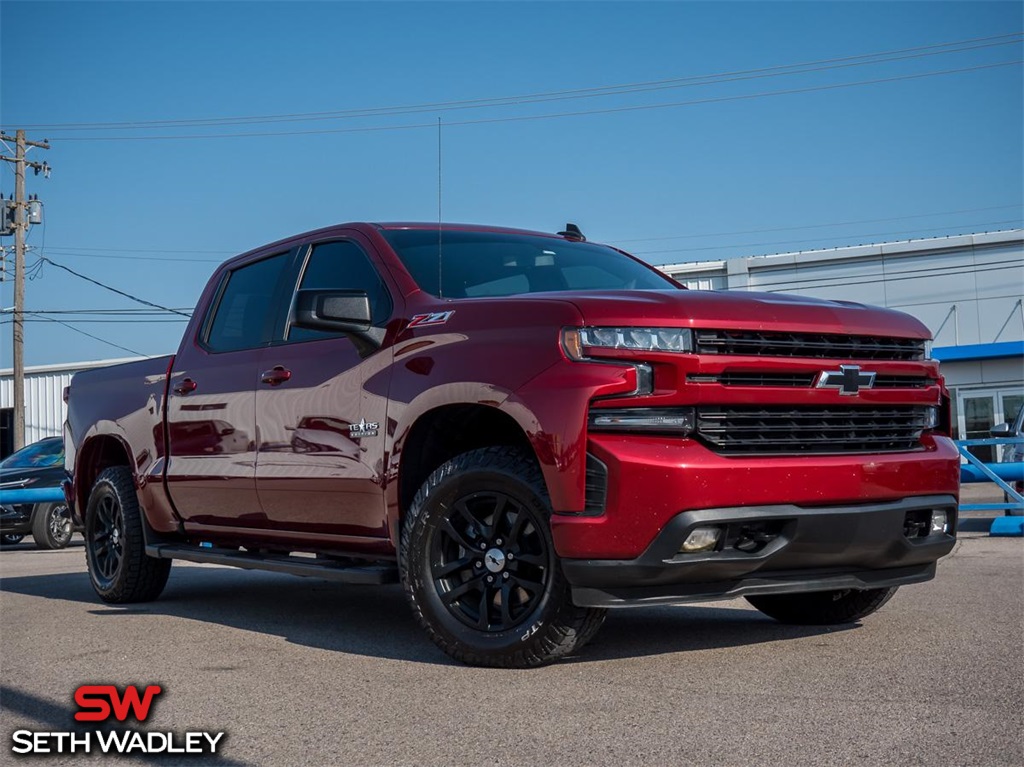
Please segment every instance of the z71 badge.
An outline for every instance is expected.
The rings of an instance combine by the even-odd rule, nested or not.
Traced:
[[[413,316],[409,323],[408,327],[439,325],[445,324],[451,317],[454,313],[454,310],[447,311],[421,314]]]

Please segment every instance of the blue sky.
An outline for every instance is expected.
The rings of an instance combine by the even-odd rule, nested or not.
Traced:
[[[499,224],[553,231],[574,220],[591,239],[615,243],[658,264],[1021,226],[1024,131],[1022,65],[1022,48],[1019,36],[911,51],[907,49],[1020,33],[1024,25],[1020,2],[618,3],[288,3],[6,2],[0,3],[0,125],[7,131],[26,126],[30,139],[50,139],[53,149],[29,155],[54,166],[51,179],[29,176],[28,190],[46,201],[46,225],[31,229],[29,267],[42,254],[98,281],[167,307],[192,307],[215,264],[232,254],[299,231],[351,220],[435,220],[437,215],[437,118],[443,120],[443,212],[448,221]],[[43,314],[26,325],[27,365],[175,351],[183,325],[172,318]],[[405,114],[188,127],[66,129],[69,124],[226,118],[401,107],[666,81],[676,82],[607,95],[458,109],[429,106]],[[142,308],[46,263],[30,269],[25,308],[34,311]],[[678,79],[807,63],[816,71],[771,70],[721,83]],[[152,137],[293,131],[290,135],[161,140]],[[11,366],[10,322],[0,325],[0,367]],[[0,167],[0,191],[13,192],[13,172]],[[0,288],[0,306],[14,304],[10,280]],[[544,119],[553,113],[624,110]],[[84,336],[54,318],[125,349]],[[894,51],[886,57],[847,58]]]

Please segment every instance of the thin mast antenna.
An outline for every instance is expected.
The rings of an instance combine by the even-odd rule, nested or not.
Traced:
[[[438,177],[438,296],[443,298],[443,288],[442,277],[443,273],[442,242],[442,119],[439,115],[438,120],[437,145],[438,169],[437,173]]]

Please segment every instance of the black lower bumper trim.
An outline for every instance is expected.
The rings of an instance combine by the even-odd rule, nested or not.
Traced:
[[[935,562],[954,547],[958,503],[952,495],[910,497],[892,502],[811,508],[788,505],[707,509],[684,512],[671,519],[642,555],[632,560],[563,560],[562,566],[578,605],[603,607],[715,600],[749,595],[880,588],[924,581],[934,577]],[[713,526],[722,532],[715,550],[681,554],[681,544],[695,528]],[[948,531],[932,533],[919,523],[936,511],[946,512]]]
[[[755,595],[799,593],[840,590],[860,590],[891,587],[929,581],[935,576],[936,564],[888,570],[866,571],[843,574],[828,574],[811,571],[798,574],[766,574],[728,582],[600,589],[583,587],[572,589],[573,600],[578,606],[610,608],[621,607],[634,607],[722,600]]]

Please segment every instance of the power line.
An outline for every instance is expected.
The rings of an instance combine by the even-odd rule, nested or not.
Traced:
[[[102,253],[80,253],[69,250],[59,249],[58,255],[65,256],[72,256],[76,258],[93,258],[119,260],[155,262],[186,263],[204,263],[217,264],[222,263],[224,259],[180,258],[152,256],[136,256],[101,254]],[[58,249],[50,247],[49,252],[57,251]]]
[[[167,311],[158,310],[127,308],[120,309],[73,309],[51,310],[33,310],[33,314],[47,315],[51,314],[72,315],[139,316],[163,316],[167,314]],[[192,308],[184,307],[179,310],[191,312]]]
[[[816,238],[748,243],[740,243],[724,245],[642,251],[631,251],[631,254],[639,256],[657,254],[698,252],[739,248],[750,248],[774,245],[795,244],[811,242],[821,242],[821,237]],[[846,239],[885,236],[952,228],[948,226],[937,226],[892,231],[838,235],[830,239]],[[955,227],[961,229],[973,229],[976,234],[982,227],[1010,224],[1020,224],[1021,218],[1007,220],[958,225]]]
[[[609,242],[621,243],[665,241],[679,239],[694,239],[708,237],[729,236],[745,234],[780,232],[807,229],[836,227],[866,223],[874,223],[948,215],[1008,209],[1012,208],[1024,211],[1024,205],[1016,204],[918,214],[890,217],[796,226],[746,230],[736,230],[724,232],[701,233],[655,237],[637,238],[610,238]]]
[[[447,122],[447,126],[466,126],[554,119],[603,114],[611,114],[758,99],[912,80],[985,70],[1022,64],[1024,59],[1006,61],[974,66],[834,84],[683,101],[533,115],[486,118]],[[179,135],[122,136],[77,136],[58,138],[57,141],[71,142],[106,141],[204,140],[209,139],[274,137],[281,136],[340,134],[425,129],[437,129],[435,122],[385,126],[370,126],[354,128],[337,128],[294,131],[255,131],[249,132]]]
[[[606,243],[621,243],[648,242],[761,233],[766,233],[835,227],[867,223],[877,223],[938,216],[1009,209],[1024,209],[1022,204],[1015,204],[911,214],[899,216],[759,229],[737,230],[642,238],[603,238]],[[232,250],[175,250],[151,248],[76,246],[50,246],[47,252],[60,251],[60,255],[73,256],[77,258],[120,258],[128,260],[153,260],[213,263],[222,263],[222,259],[187,259],[105,255],[117,253],[200,253],[232,254],[241,253],[244,249]]]
[[[149,356],[137,351],[92,334],[59,320],[52,318],[40,318],[51,322],[59,324],[80,334],[101,342],[108,345],[138,356]]]
[[[157,324],[180,323],[187,322],[188,318],[172,318],[168,319],[152,318],[135,318],[129,319],[99,318],[95,319],[83,318],[66,318],[60,321],[65,324]],[[26,312],[27,315],[33,315],[25,321],[50,321],[56,319],[48,316],[36,316],[36,312]]]
[[[133,295],[112,287],[80,273],[68,267],[58,263],[47,257],[41,255],[41,260],[65,271],[90,283],[127,298],[138,303],[155,308],[183,316],[189,317],[189,315],[174,309],[169,308],[137,297]]]
[[[263,115],[109,122],[53,123],[31,125],[27,128],[64,131],[106,129],[129,130],[174,127],[201,127],[341,119],[374,116],[390,116],[430,111],[493,107],[618,95],[656,90],[714,84],[739,80],[789,75],[845,67],[884,63],[891,61],[955,53],[1018,43],[1023,33],[1015,32],[1006,34],[833,58],[765,67],[630,83],[506,96],[341,110]]]
[[[139,252],[152,253],[197,254],[234,254],[241,251],[229,250],[211,250],[191,249],[187,250],[175,249],[143,248],[112,248],[106,247],[102,248],[79,246],[51,246],[50,250],[96,251],[105,252],[118,252],[135,253]]]

